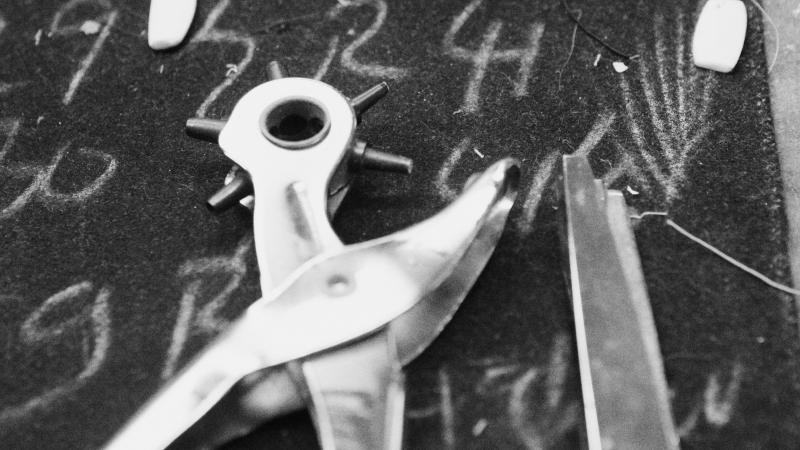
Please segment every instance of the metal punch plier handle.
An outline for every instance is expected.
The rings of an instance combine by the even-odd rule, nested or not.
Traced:
[[[205,448],[245,433],[266,419],[309,405],[322,449],[396,449],[402,446],[404,388],[401,368],[428,346],[450,319],[484,267],[498,241],[515,198],[520,169],[516,160],[504,159],[471,178],[461,196],[434,217],[380,239],[344,246],[328,222],[346,193],[353,170],[362,166],[401,171],[411,166],[405,159],[372,150],[353,136],[361,114],[387,92],[383,83],[350,100],[327,84],[310,79],[286,77],[275,62],[270,67],[270,81],[255,88],[240,99],[227,122],[189,120],[190,134],[215,141],[242,170],[229,178],[229,183],[209,201],[214,206],[226,206],[253,196],[254,233],[263,296],[159,392],[158,392],[108,444],[109,449]]]

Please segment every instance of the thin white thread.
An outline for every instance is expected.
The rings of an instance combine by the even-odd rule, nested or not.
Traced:
[[[776,63],[779,54],[780,46],[780,33],[778,28],[770,16],[756,0],[751,0],[751,1],[767,20],[773,28],[775,32],[775,51],[771,62],[767,70],[767,73],[770,73]]]
[[[758,279],[769,286],[786,293],[794,295],[800,295],[800,290],[792,288],[771,279],[752,268],[742,263],[705,241],[691,233],[670,219],[666,218],[665,223],[683,235],[704,248],[710,251],[732,265]],[[652,212],[648,211],[638,215],[633,215],[629,217],[639,219],[648,216],[663,216],[667,218],[668,213],[664,212]]]
[[[631,215],[630,218],[635,219],[641,219],[648,216],[665,216],[665,217],[669,214],[666,212],[662,212],[648,211],[642,213],[638,215]]]
[[[558,71],[559,75],[558,80],[558,90],[561,91],[561,83],[563,72],[570,61],[574,51],[577,33],[578,29],[578,25],[576,24],[573,29],[570,46],[567,58]],[[577,18],[580,20],[581,14],[578,10]]]

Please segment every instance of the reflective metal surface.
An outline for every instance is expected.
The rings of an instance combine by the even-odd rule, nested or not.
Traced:
[[[575,322],[577,347],[588,444],[589,450],[632,449],[678,449],[678,439],[671,416],[657,335],[638,256],[623,197],[619,191],[607,191],[600,180],[595,180],[586,157],[567,155],[563,157],[563,201],[565,218],[564,243],[569,262],[568,273]]]
[[[247,432],[266,419],[309,405],[323,449],[395,449],[401,446],[404,390],[401,364],[410,361],[435,338],[454,313],[487,262],[501,234],[516,193],[519,169],[515,160],[501,160],[477,177],[457,200],[434,217],[389,236],[345,247],[328,222],[348,188],[354,144],[356,113],[350,101],[333,88],[321,82],[300,78],[282,78],[284,70],[274,69],[274,80],[253,89],[240,100],[218,137],[223,150],[252,179],[255,244],[260,269],[263,296],[142,408],[106,447],[112,449],[206,448]],[[384,87],[368,91],[361,97],[359,114],[386,92]],[[324,135],[314,135],[318,129],[308,117],[292,117],[309,110],[311,120],[325,111]],[[297,138],[303,148],[282,147],[274,143]],[[317,109],[292,104],[299,98],[312,98]],[[331,186],[342,186],[330,197]]]

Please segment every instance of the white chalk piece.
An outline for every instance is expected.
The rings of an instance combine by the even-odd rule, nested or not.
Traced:
[[[623,62],[619,61],[616,61],[612,63],[612,65],[614,69],[617,73],[622,73],[628,70],[629,67]]]
[[[708,0],[700,14],[694,32],[692,47],[694,64],[700,67],[724,73],[730,72],[738,62],[743,47],[747,25],[747,14],[745,6],[740,0]]]
[[[196,0],[151,0],[148,30],[148,43],[151,48],[155,50],[161,50],[173,47],[181,43],[186,35],[194,17],[196,8]]]

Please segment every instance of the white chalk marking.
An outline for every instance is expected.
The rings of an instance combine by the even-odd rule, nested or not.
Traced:
[[[51,180],[58,164],[63,157],[68,147],[66,145],[57,155],[53,162],[43,174],[40,195],[40,199],[49,205],[56,206],[60,204],[78,204],[83,203],[90,197],[98,193],[101,188],[114,174],[117,168],[117,161],[109,154],[92,149],[86,148],[82,148],[78,149],[78,153],[97,159],[104,161],[106,165],[104,172],[83,188],[77,191],[69,193],[62,193],[53,190],[51,186]]]
[[[455,421],[456,419],[453,405],[452,394],[450,379],[445,367],[441,367],[438,372],[439,384],[440,408],[442,423],[443,442],[445,450],[450,450],[455,449],[456,439]]]
[[[0,120],[0,132],[6,137],[3,145],[0,149],[0,169],[7,154],[14,145],[16,140],[16,137],[20,129],[21,119],[17,118],[5,118]]]
[[[93,289],[92,282],[82,282],[71,286],[50,297],[30,316],[23,323],[20,330],[20,339],[28,345],[45,345],[49,342],[59,341],[68,328],[74,328],[90,326],[93,337],[93,349],[82,369],[73,379],[61,385],[54,387],[23,403],[3,409],[0,413],[0,422],[4,423],[24,418],[37,410],[45,410],[54,403],[68,396],[75,391],[85,385],[87,381],[99,371],[105,360],[112,341],[109,308],[110,289],[104,287],[100,289],[90,310],[86,307],[80,312],[81,316],[75,316],[48,327],[43,324],[45,317],[62,304],[80,300]]]
[[[569,361],[571,344],[568,336],[563,333],[556,333],[552,346],[550,358],[547,370],[548,371],[546,380],[547,392],[547,405],[551,411],[555,411],[562,402],[565,390],[565,384],[569,367]]]
[[[93,31],[86,24],[92,22],[97,24],[101,22],[105,23],[87,55],[81,60],[62,99],[62,104],[67,105],[71,103],[77,90],[100,53],[106,41],[110,35],[111,29],[115,23],[118,16],[118,10],[112,10],[109,2],[105,0],[71,0],[59,9],[54,16],[48,36],[69,36],[78,33],[88,34],[87,31]],[[67,12],[85,4],[99,6],[107,10],[103,15],[94,18],[98,20],[87,20],[80,26],[72,25],[62,26],[61,21]]]
[[[7,26],[7,22],[6,20],[2,14],[0,14],[0,33],[1,35]]]
[[[196,333],[207,335],[213,335],[223,330],[228,324],[228,320],[218,316],[219,311],[227,304],[231,296],[238,288],[247,271],[246,257],[252,246],[253,238],[251,234],[239,242],[233,254],[228,256],[206,257],[188,261],[179,268],[177,277],[190,279],[183,291],[178,313],[171,340],[161,375],[163,380],[172,376],[177,368],[182,352],[189,337]],[[227,282],[195,315],[195,309],[198,303],[205,277],[211,278],[218,275],[225,275],[229,277]]]
[[[93,286],[91,282],[85,281],[71,286],[51,296],[35,311],[22,323],[20,330],[20,337],[26,344],[34,344],[39,343],[44,340],[49,340],[58,337],[69,329],[74,328],[76,324],[81,323],[84,319],[78,316],[74,316],[66,320],[62,320],[55,325],[48,327],[42,324],[44,322],[43,317],[60,305],[65,303],[69,303],[73,300],[82,296],[92,290]]]
[[[520,59],[520,66],[517,79],[513,85],[513,96],[517,98],[522,97],[527,95],[529,82],[534,62],[539,52],[539,43],[544,32],[545,26],[543,22],[537,22],[531,26],[528,37],[528,46],[526,51],[521,52]]]
[[[592,127],[583,140],[575,152],[575,155],[588,156],[591,152],[602,140],[608,132],[616,119],[616,113],[606,111],[599,114]]]
[[[215,28],[217,21],[230,5],[230,0],[222,0],[212,9],[201,28],[191,42],[196,44],[206,42],[237,44],[244,47],[245,53],[241,60],[235,65],[237,71],[226,76],[222,82],[215,87],[198,108],[195,114],[198,117],[205,117],[208,110],[221,94],[231,86],[252,62],[256,47],[256,40],[251,36],[231,30],[223,30]]]
[[[707,125],[706,119],[707,119],[710,107],[713,103],[713,99],[712,97],[714,89],[716,86],[716,78],[709,72],[702,79],[698,79],[698,83],[702,84],[703,90],[700,105],[700,111],[697,115],[699,124]]]
[[[518,229],[524,234],[531,232],[532,228],[544,190],[550,183],[556,164],[559,160],[561,155],[558,150],[554,150],[546,156],[537,168],[523,204],[523,210],[518,223]]]
[[[675,141],[673,135],[667,127],[666,122],[662,116],[662,112],[669,111],[661,104],[668,104],[668,101],[662,102],[656,99],[655,91],[645,71],[645,63],[641,61],[638,65],[646,101],[649,109],[651,120],[654,126],[656,137],[660,144],[668,161],[671,163],[675,161],[676,155]]]
[[[498,37],[503,24],[500,20],[492,22],[484,35],[484,38],[477,52],[472,59],[473,67],[464,96],[462,109],[467,113],[475,113],[478,109],[480,92],[480,88],[484,78]]]
[[[678,115],[681,121],[680,136],[682,141],[685,142],[688,134],[686,119],[686,91],[687,85],[685,77],[687,69],[687,60],[685,40],[684,21],[685,17],[682,11],[679,10],[677,18],[677,34],[674,41],[677,55],[677,70],[676,74],[678,102]],[[657,62],[660,64],[670,64],[667,60]],[[662,35],[661,39],[665,39]]]
[[[26,81],[24,82],[16,82],[10,83],[4,82],[0,82],[0,95],[7,94],[15,90],[25,86],[30,83]]]
[[[603,177],[604,184],[611,187],[617,179],[623,175],[627,174],[637,181],[645,190],[650,190],[650,182],[648,178],[643,172],[641,168],[636,163],[632,155],[617,142],[613,142],[620,159],[616,166],[612,167]]]
[[[87,73],[102,49],[106,41],[110,34],[111,28],[117,20],[117,11],[113,11],[109,13],[106,23],[92,47],[90,51],[87,55],[81,62],[77,71],[76,71],[62,100],[63,104],[67,105],[72,101],[77,90]]]
[[[738,400],[744,369],[741,363],[737,361],[733,365],[728,382],[723,389],[719,379],[719,373],[715,372],[709,377],[701,400],[695,406],[677,429],[678,434],[682,439],[687,437],[697,428],[701,412],[709,425],[719,428],[728,424],[732,417],[735,405]]]
[[[316,80],[322,80],[327,73],[332,62],[335,56],[339,42],[339,36],[333,36],[329,42],[328,49],[325,57],[323,61],[320,65],[317,71],[312,78]]]
[[[199,290],[201,284],[201,280],[196,280],[189,283],[184,289],[180,303],[176,321],[173,331],[165,362],[161,372],[161,379],[165,380],[172,377],[177,368],[178,361],[188,337],[192,319],[194,312],[194,306]]]
[[[474,389],[477,395],[495,397],[494,393],[508,390],[507,383],[511,378],[520,371],[520,364],[516,363],[510,363],[495,365],[491,364],[499,364],[496,362],[490,361],[480,362],[491,366],[484,370],[483,376]]]
[[[622,89],[625,106],[628,117],[627,123],[632,137],[633,137],[637,149],[647,165],[650,172],[660,185],[664,186],[668,186],[668,181],[654,156],[650,154],[646,145],[645,140],[636,119],[638,116],[634,103],[634,98],[631,93],[629,85],[625,77],[620,77],[620,84]]]
[[[567,375],[569,370],[571,345],[569,337],[563,333],[557,333],[551,348],[549,361],[546,370],[545,388],[546,402],[540,402],[535,392],[537,380],[541,379],[541,372],[533,367],[524,373],[512,385],[508,408],[508,415],[516,435],[527,449],[546,449],[578,424],[579,417],[577,404],[571,401],[565,404],[564,398]]]
[[[463,111],[470,113],[478,112],[479,90],[489,63],[496,61],[506,62],[513,61],[518,61],[520,65],[516,81],[513,81],[513,96],[518,98],[527,95],[532,68],[539,51],[539,42],[544,31],[544,23],[538,22],[532,25],[528,37],[527,47],[502,50],[495,50],[495,45],[500,33],[503,22],[498,20],[493,20],[488,27],[478,51],[474,51],[459,47],[455,43],[456,36],[466,22],[481,4],[483,0],[473,0],[454,18],[448,31],[443,38],[442,44],[445,54],[459,60],[471,62],[473,67],[465,93]]]
[[[639,73],[653,131],[658,142],[657,147],[645,142],[640,121],[643,116],[636,110],[634,97],[627,79],[621,77],[620,84],[625,102],[629,128],[638,151],[645,163],[648,172],[652,174],[665,194],[667,204],[680,196],[679,190],[686,177],[686,167],[696,153],[698,147],[711,131],[711,126],[707,120],[712,103],[715,80],[712,76],[702,73],[687,63],[685,22],[685,14],[679,10],[675,36],[670,36],[664,29],[664,17],[659,13],[655,19],[655,61],[642,61],[639,66]],[[672,68],[671,59],[677,60],[674,76],[670,76],[667,69]],[[658,86],[657,90],[648,70],[653,66]],[[667,48],[675,48],[675,58],[667,57]],[[658,150],[664,155],[663,161],[659,161]],[[641,45],[638,53],[647,55]]]
[[[13,201],[0,211],[0,220],[7,218],[19,212],[25,206],[35,200],[42,202],[46,206],[57,209],[69,205],[81,205],[100,192],[102,188],[115,173],[117,166],[117,161],[110,155],[96,150],[85,148],[78,149],[78,153],[102,160],[107,164],[104,172],[80,190],[67,193],[55,191],[51,185],[53,175],[69,148],[69,143],[61,148],[47,166],[27,165],[18,165],[7,168],[10,176],[31,176],[32,180],[29,186]],[[4,145],[3,156],[9,150]]]
[[[364,63],[357,61],[354,56],[355,52],[374,37],[383,25],[387,16],[388,6],[384,0],[362,0],[342,5],[346,7],[368,5],[374,8],[376,12],[375,18],[372,24],[364,32],[342,51],[340,59],[343,67],[360,75],[397,80],[405,77],[409,74],[409,70],[392,66]]]
[[[480,436],[485,430],[488,425],[488,421],[486,419],[482,418],[481,417],[475,424],[472,429],[472,434],[475,438],[476,437]]]
[[[520,378],[515,381],[512,388],[508,406],[508,414],[513,428],[517,436],[528,449],[539,449],[544,448],[542,440],[538,435],[535,429],[529,426],[531,410],[529,403],[526,399],[526,395],[539,375],[536,368],[530,368]]]
[[[437,415],[440,413],[440,409],[439,405],[435,405],[424,408],[411,408],[406,410],[405,415],[406,419],[422,419],[432,417]]]
[[[456,45],[455,44],[455,39],[457,34],[476,9],[481,6],[483,0],[472,0],[462,11],[459,15],[454,18],[448,31],[443,38],[443,46],[446,52],[455,58],[466,60],[472,59],[472,52]]]
[[[699,404],[693,408],[681,424],[677,426],[676,431],[677,435],[681,438],[686,438],[693,432],[696,427],[698,423],[702,408]]]
[[[43,30],[42,29],[38,29],[34,37],[34,42],[35,46],[39,46],[43,34]]]
[[[480,152],[476,146],[475,148],[474,146],[473,151],[479,158],[483,159],[486,156],[481,152]]]
[[[546,156],[536,169],[532,182],[527,192],[518,224],[518,229],[523,233],[530,233],[544,191],[549,184],[560,156],[560,152],[554,150]],[[586,135],[574,154],[586,156],[597,146],[610,129],[616,118],[616,114],[607,111],[600,114],[593,125],[592,129]]]
[[[594,66],[592,67],[597,67],[601,59],[601,55],[602,54],[598,53],[592,65]]]
[[[680,138],[681,119],[675,105],[674,96],[677,91],[677,87],[671,81],[667,73],[667,69],[671,66],[666,63],[668,59],[666,55],[667,41],[663,38],[664,34],[664,18],[662,14],[657,14],[655,20],[654,33],[656,37],[655,46],[656,61],[660,61],[663,63],[656,63],[657,69],[657,74],[664,111],[667,116],[667,134],[670,138],[672,145],[676,146]],[[646,66],[649,62],[641,61],[639,65],[639,74],[642,80],[647,80]],[[639,46],[639,55],[645,55],[646,52],[642,46]]]
[[[438,173],[435,184],[440,197],[446,200],[450,200],[456,197],[457,191],[450,186],[449,179],[455,166],[461,159],[464,153],[470,149],[471,140],[468,136],[462,139],[462,140],[451,153],[445,161]]]

